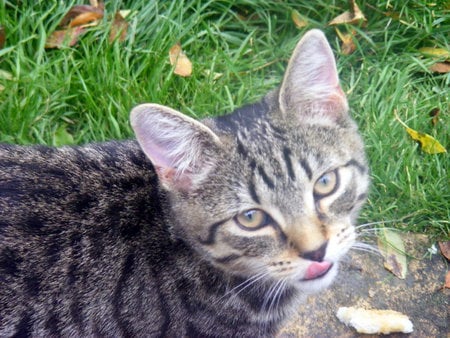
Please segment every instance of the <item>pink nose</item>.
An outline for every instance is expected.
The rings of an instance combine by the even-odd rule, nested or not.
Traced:
[[[324,261],[322,262],[312,262],[309,266],[307,270],[305,275],[304,280],[309,280],[317,278],[322,276],[326,274],[330,269],[332,265],[330,262]]]

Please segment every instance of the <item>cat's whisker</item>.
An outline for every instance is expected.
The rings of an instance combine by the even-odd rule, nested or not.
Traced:
[[[360,224],[355,226],[355,230],[356,228],[357,230],[361,228],[370,226],[382,224],[393,223],[401,222],[401,220],[386,220],[382,221],[377,221],[366,223]]]
[[[381,255],[380,251],[375,247],[372,245],[365,243],[359,242],[355,242],[350,249],[360,251],[366,252],[378,255]]]
[[[224,298],[230,296],[230,298],[226,301],[228,302],[233,298],[237,297],[240,293],[260,280],[268,276],[269,272],[263,271],[259,273],[250,277],[241,283],[237,285],[230,290],[227,291],[222,297],[218,299],[218,302],[222,301]]]

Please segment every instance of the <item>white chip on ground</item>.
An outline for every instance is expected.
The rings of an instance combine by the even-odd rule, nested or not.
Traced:
[[[340,307],[337,312],[337,316],[340,321],[347,325],[354,327],[358,333],[371,334],[381,333],[382,334],[387,334],[396,332],[409,333],[413,331],[413,325],[407,316],[399,312],[391,310],[367,310],[362,308],[348,307]]]

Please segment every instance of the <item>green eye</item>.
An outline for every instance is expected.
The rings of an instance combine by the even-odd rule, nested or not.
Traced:
[[[269,216],[264,211],[257,209],[250,209],[239,214],[235,217],[235,221],[242,227],[248,229],[256,229],[266,225],[269,221]]]
[[[332,193],[337,189],[338,183],[338,176],[336,170],[335,170],[328,172],[321,176],[316,182],[314,186],[314,194],[320,196],[324,196],[328,195]]]

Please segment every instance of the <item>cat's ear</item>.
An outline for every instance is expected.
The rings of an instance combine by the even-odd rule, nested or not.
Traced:
[[[319,118],[335,120],[347,115],[348,106],[346,97],[340,86],[336,65],[333,53],[330,46],[327,41],[324,33],[316,29],[307,32],[297,45],[289,62],[280,91],[279,97],[280,107],[282,112],[287,115],[295,114],[301,118],[312,114]]]
[[[214,153],[220,146],[220,140],[210,129],[201,123],[174,110],[167,107],[155,104],[143,104],[136,107],[131,111],[130,120],[138,142],[146,155],[152,162],[158,174],[160,181],[171,189],[189,191],[202,181],[214,165]]]

